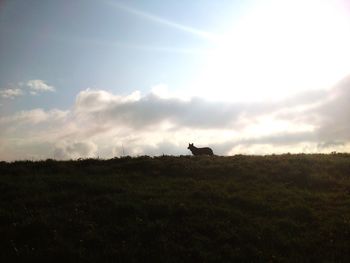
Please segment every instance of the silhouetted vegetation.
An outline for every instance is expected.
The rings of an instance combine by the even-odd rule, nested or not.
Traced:
[[[89,159],[74,161],[19,161],[11,163],[0,162],[0,262],[30,262],[350,262],[350,154],[314,155],[287,155],[218,157],[166,156],[150,158],[146,156],[134,158],[126,157],[107,160]]]

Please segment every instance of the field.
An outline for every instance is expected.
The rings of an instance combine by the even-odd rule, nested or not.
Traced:
[[[0,162],[0,262],[225,262],[350,262],[350,154],[310,155],[300,154],[296,155],[286,154],[265,156],[195,157],[190,156],[130,157],[115,158],[108,160],[90,159],[71,161],[21,161],[10,163]]]

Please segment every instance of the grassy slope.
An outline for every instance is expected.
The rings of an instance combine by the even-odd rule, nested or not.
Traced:
[[[327,155],[234,156],[230,157],[147,157],[59,162],[55,161],[0,163],[0,259],[13,260],[23,259],[27,262],[51,261],[130,262],[268,262],[350,262],[350,154]]]

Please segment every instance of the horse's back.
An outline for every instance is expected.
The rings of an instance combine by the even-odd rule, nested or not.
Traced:
[[[212,149],[208,147],[203,147],[205,148],[199,148],[201,149],[200,154],[203,155],[213,155],[213,153]]]

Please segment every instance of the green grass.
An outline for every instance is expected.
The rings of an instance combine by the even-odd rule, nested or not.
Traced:
[[[350,154],[316,155],[286,155],[266,156],[198,157],[186,156],[176,157],[166,156],[151,158],[146,156],[134,158],[127,157],[104,160],[55,161],[51,160],[35,162],[21,161],[10,163],[0,162],[0,262],[30,262],[350,262]]]

